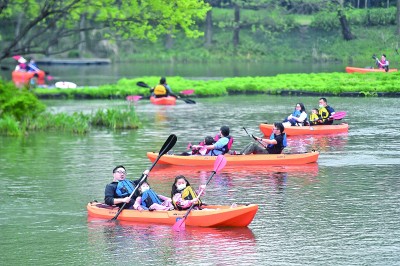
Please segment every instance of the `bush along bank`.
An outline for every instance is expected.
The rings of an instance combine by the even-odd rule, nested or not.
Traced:
[[[26,89],[18,89],[11,83],[7,83],[0,80],[0,135],[11,136],[22,136],[34,131],[46,131],[65,132],[79,134],[86,134],[91,128],[124,129],[137,129],[141,124],[138,118],[133,105],[128,104],[124,106],[112,108],[105,110],[99,110],[91,114],[85,114],[76,112],[70,115],[63,113],[53,114],[46,111],[46,106],[34,96],[35,95]]]
[[[180,77],[168,77],[168,82],[174,92],[178,94],[184,90],[194,89],[193,95],[180,95],[183,97],[215,97],[236,94],[262,94],[285,95],[318,95],[352,97],[400,97],[400,90],[398,84],[400,76],[400,72],[382,73],[353,74],[337,73],[299,74],[280,74],[276,76],[268,77],[243,77],[227,78],[219,80],[191,80]],[[47,89],[43,88],[35,90],[35,94],[40,98],[90,99],[123,99],[129,95],[139,95],[145,97],[150,97],[150,90],[136,85],[137,82],[141,81],[153,86],[157,84],[159,77],[144,77],[133,79],[121,79],[115,84],[104,85],[97,87],[69,89]]]

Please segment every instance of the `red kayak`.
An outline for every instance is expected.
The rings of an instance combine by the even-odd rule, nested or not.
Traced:
[[[367,73],[382,72],[386,72],[385,69],[381,69],[365,68],[350,67],[346,67],[346,72],[349,73]],[[395,69],[389,69],[388,72],[396,72],[399,70]]]
[[[156,105],[175,105],[176,103],[176,98],[171,96],[164,97],[158,98],[151,96],[150,98],[150,102]]]

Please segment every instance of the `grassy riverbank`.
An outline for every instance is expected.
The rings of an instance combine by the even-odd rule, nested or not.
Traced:
[[[281,74],[271,77],[243,77],[227,78],[220,80],[191,80],[178,77],[168,77],[168,82],[176,94],[183,90],[194,89],[194,94],[188,97],[215,97],[233,94],[273,94],[277,95],[298,94],[313,94],[328,96],[379,96],[400,97],[400,90],[398,86],[398,81],[400,77],[400,72],[395,72],[391,73],[370,73],[366,74],[330,73],[306,74]],[[90,99],[109,99],[118,98],[122,99],[129,95],[140,95],[146,97],[150,96],[150,90],[135,85],[139,81],[143,81],[151,86],[156,85],[160,77],[144,77],[133,79],[122,79],[115,84],[110,84],[97,87],[70,89],[49,89],[41,88],[35,90],[35,94],[40,98]]]
[[[36,98],[34,94],[26,89],[18,89],[11,83],[4,82],[0,79],[0,135],[15,136],[20,136],[28,134],[29,132],[44,131],[69,132],[79,134],[87,133],[92,128],[125,129],[137,129],[141,124],[138,118],[133,105],[128,105],[117,108],[112,108],[105,110],[98,110],[90,114],[84,114],[81,112],[76,112],[70,115],[63,113],[53,114],[48,112],[45,105]]]

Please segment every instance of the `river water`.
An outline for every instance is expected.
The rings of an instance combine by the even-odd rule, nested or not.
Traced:
[[[177,152],[185,151],[188,142],[197,142],[207,135],[214,135],[221,125],[229,125],[235,140],[233,148],[239,149],[251,140],[241,128],[245,127],[252,133],[260,136],[259,122],[281,120],[291,112],[296,102],[303,101],[308,110],[317,105],[318,97],[289,97],[261,95],[195,99],[198,104],[191,105],[180,102],[175,106],[154,106],[144,99],[136,104],[136,109],[143,124],[139,130],[133,131],[94,130],[83,136],[60,133],[35,133],[22,138],[0,137],[0,201],[1,259],[3,265],[174,265],[182,263],[195,265],[400,265],[400,182],[399,177],[400,129],[393,114],[397,113],[398,98],[347,98],[329,97],[329,103],[338,111],[347,111],[348,115],[343,121],[350,124],[349,133],[340,135],[289,137],[288,152],[301,152],[313,149],[321,151],[318,163],[304,166],[268,166],[225,168],[210,181],[204,200],[208,204],[259,203],[259,210],[249,228],[205,228],[187,227],[186,231],[176,233],[168,225],[130,224],[87,219],[86,204],[94,199],[102,201],[105,185],[112,180],[112,168],[119,163],[125,165],[130,178],[135,179],[152,164],[146,157],[146,151],[158,151],[170,134],[177,134],[178,141],[173,150]],[[186,175],[194,186],[204,184],[213,169],[184,167],[165,167],[155,166],[149,178],[152,187],[160,194],[169,195],[173,178],[180,173]],[[64,101],[52,100],[46,102],[52,112],[91,111],[112,106],[123,106],[128,104],[123,100]]]

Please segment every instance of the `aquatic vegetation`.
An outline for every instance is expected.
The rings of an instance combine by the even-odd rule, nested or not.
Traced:
[[[90,114],[85,114],[78,112],[71,114],[62,113],[54,114],[46,112],[46,106],[41,102],[37,98],[33,93],[25,89],[18,90],[12,83],[5,83],[0,80],[0,135],[17,136],[25,135],[29,132],[40,131],[49,131],[68,132],[78,134],[85,134],[93,127],[102,127],[114,129],[137,129],[141,124],[135,110],[133,105],[129,105],[103,110],[98,110],[94,113]]]
[[[194,89],[194,94],[187,97],[210,97],[225,96],[231,94],[253,94],[257,93],[282,95],[304,93],[302,94],[313,93],[340,96],[356,95],[361,96],[377,96],[383,93],[393,93],[398,92],[397,83],[400,76],[400,72],[382,73],[371,73],[365,74],[355,73],[351,74],[334,72],[336,73],[286,74],[280,74],[275,76],[263,77],[240,77],[228,78],[217,80],[193,80],[180,77],[168,77],[168,83],[176,94],[183,90]],[[122,79],[115,84],[105,85],[94,88],[82,88],[63,90],[58,93],[64,93],[66,98],[72,98],[76,99],[85,98],[118,98],[123,99],[129,95],[139,95],[147,97],[150,96],[150,90],[136,85],[137,81],[142,81],[152,86],[157,85],[160,77],[144,77],[132,79]],[[47,98],[58,94],[52,90],[39,89],[34,92],[40,97]]]

